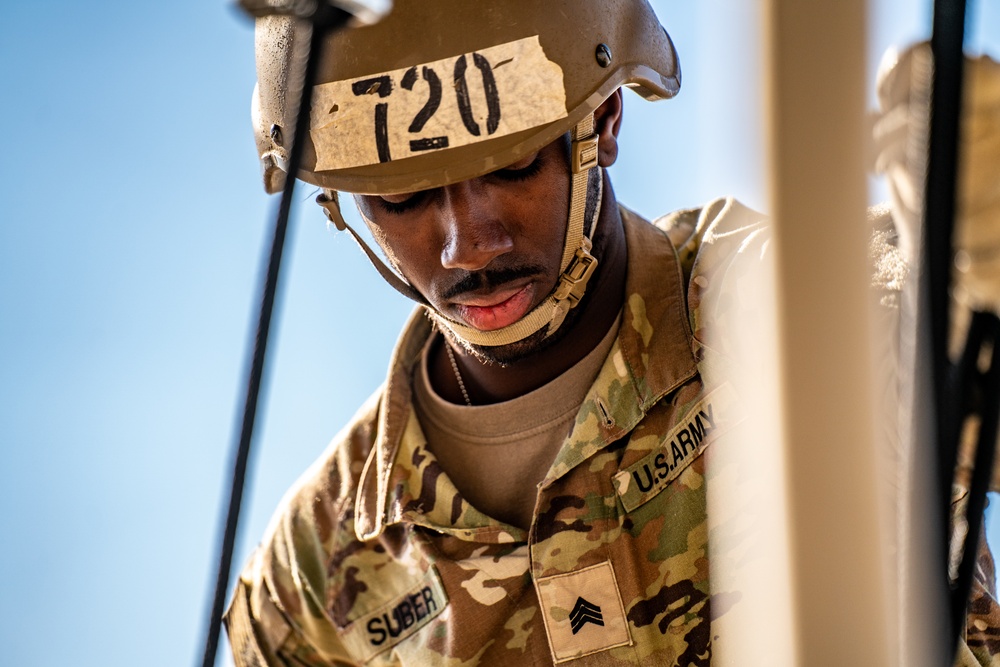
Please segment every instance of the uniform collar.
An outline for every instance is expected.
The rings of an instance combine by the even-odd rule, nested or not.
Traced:
[[[682,272],[675,251],[664,232],[622,206],[621,211],[628,253],[623,319],[616,342],[583,403],[566,447],[557,457],[546,478],[546,483],[563,475],[607,445],[630,432],[657,401],[698,372],[688,317]],[[355,529],[359,540],[375,539],[389,523],[412,518],[405,488],[414,464],[411,460],[413,453],[425,452],[418,427],[414,428],[412,381],[414,365],[419,362],[422,347],[433,330],[421,307],[412,314],[392,355],[388,377],[380,403],[374,444],[359,481],[355,514]],[[483,526],[468,526],[460,530],[494,534],[502,524],[484,518]],[[424,519],[433,518],[427,515],[415,510]]]
[[[609,444],[630,433],[659,400],[695,375],[698,368],[687,310],[683,275],[675,250],[664,232],[628,209],[621,207],[628,251],[625,303],[618,337],[581,407],[567,443],[554,462],[544,483],[556,480]]]

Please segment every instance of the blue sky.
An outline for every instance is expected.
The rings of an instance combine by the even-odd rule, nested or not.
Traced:
[[[160,4],[105,0],[89,3],[39,0],[0,6],[0,95],[6,147],[0,181],[0,493],[0,570],[7,576],[0,602],[0,640],[7,664],[45,667],[70,664],[169,666],[192,664],[199,653],[220,512],[264,241],[277,201],[263,195],[249,124],[249,100],[254,81],[252,27],[228,3],[186,0]],[[302,187],[286,258],[283,293],[237,557],[242,564],[284,491],[382,380],[391,347],[410,305],[381,283],[350,239],[327,228],[308,187]],[[662,0],[653,4],[677,44],[684,70],[684,88],[678,100],[652,106],[628,94],[620,163],[612,172],[618,198],[649,217],[729,193],[763,209],[758,97],[756,2],[711,0],[694,3]],[[877,3],[871,60],[886,46],[927,34],[928,10],[895,0]],[[977,17],[976,43],[1000,36],[1000,20],[997,13]]]

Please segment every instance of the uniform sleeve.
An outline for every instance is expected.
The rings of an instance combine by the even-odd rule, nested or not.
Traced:
[[[242,573],[226,616],[226,623],[237,667],[341,667],[357,664],[342,643],[341,632],[328,607],[330,554],[340,536],[345,534],[345,514],[349,514],[348,495],[339,481],[347,448],[335,441],[329,450],[284,497],[262,540]]]
[[[348,619],[336,616],[330,597],[338,575],[335,555],[354,543],[353,503],[357,486],[356,474],[371,449],[381,393],[379,389],[334,439],[327,449],[286,494],[271,521],[262,540],[241,575],[225,618],[236,667],[350,667],[359,664],[344,644],[342,634]]]
[[[985,520],[981,528],[982,534],[979,540],[977,558],[966,616],[966,622],[957,654],[955,665],[962,667],[1000,667],[1000,605],[997,600],[995,560],[985,537]],[[968,485],[971,471],[960,466],[953,491],[952,516],[952,542],[949,560],[949,573],[952,579],[956,577],[968,531],[965,515],[969,498]]]
[[[305,635],[302,626],[289,611],[283,610],[281,601],[276,599],[263,574],[259,550],[239,580],[224,619],[236,667],[350,667],[355,665],[340,644],[332,625],[322,634],[322,650],[318,649]],[[310,624],[314,631],[323,620],[315,617]]]
[[[958,647],[955,662],[955,667],[1000,667],[1000,606],[997,601],[996,578],[994,560],[986,540],[982,539],[979,546],[979,550],[963,635]]]
[[[980,543],[976,569],[969,604],[964,638],[970,655],[974,657],[975,662],[961,663],[976,666],[980,665],[994,667],[1000,665],[1000,606],[997,601],[996,578],[993,556],[984,538]]]
[[[290,663],[275,657],[275,645],[280,648],[290,633],[290,628],[283,621],[276,607],[266,598],[268,605],[266,612],[255,616],[250,608],[251,584],[241,577],[238,583],[225,618],[225,623],[234,660],[237,667],[284,667]],[[271,618],[271,622],[263,621],[261,615]],[[266,639],[270,635],[271,640]]]

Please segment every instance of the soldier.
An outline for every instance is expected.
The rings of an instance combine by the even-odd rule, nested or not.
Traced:
[[[705,452],[740,420],[736,390],[710,374],[700,309],[705,290],[727,266],[710,266],[704,259],[758,252],[766,237],[760,216],[729,199],[649,223],[617,203],[605,170],[616,161],[624,85],[650,100],[671,98],[680,87],[680,70],[671,40],[646,2],[399,1],[385,21],[331,35],[313,103],[303,179],[324,189],[319,201],[334,224],[345,230],[337,192],[355,193],[356,204],[391,265],[379,270],[392,285],[421,304],[402,332],[385,385],[367,402],[285,499],[238,585],[226,621],[237,665],[515,665],[565,662],[582,665],[708,665],[712,639],[711,620],[725,613],[735,597],[709,595]],[[254,120],[268,190],[281,187],[287,63],[298,35],[289,19],[270,17],[258,21],[258,75]]]

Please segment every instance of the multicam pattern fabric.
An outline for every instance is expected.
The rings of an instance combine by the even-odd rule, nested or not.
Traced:
[[[725,439],[723,431],[739,421],[738,396],[708,370],[701,330],[718,313],[706,312],[701,303],[721,276],[734,277],[734,264],[712,266],[704,260],[706,245],[731,258],[760,250],[767,238],[759,216],[731,200],[720,200],[700,209],[678,213],[650,224],[623,209],[629,260],[623,318],[618,337],[585,399],[563,447],[537,491],[535,518],[527,532],[488,517],[465,501],[429,451],[413,409],[410,377],[432,325],[419,313],[412,316],[395,351],[386,385],[364,406],[316,464],[289,493],[239,581],[226,621],[238,667],[359,665],[398,666],[435,665],[709,665],[713,646],[712,622],[739,601],[739,592],[709,588],[709,527],[706,509],[706,462]],[[994,652],[985,635],[969,636],[976,657]]]
[[[973,667],[980,665],[1000,667],[1000,607],[997,598],[995,562],[983,534],[978,539],[979,549],[963,636],[965,642],[960,648],[956,664]],[[952,537],[950,564],[952,578],[956,577],[969,527],[965,518],[972,475],[972,465],[970,449],[974,450],[979,425],[977,421],[967,425],[960,447],[958,467],[953,488]],[[990,491],[1000,490],[995,479],[991,483]]]

